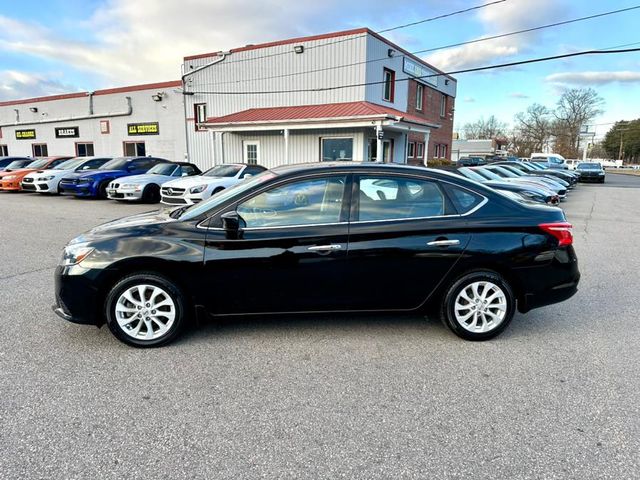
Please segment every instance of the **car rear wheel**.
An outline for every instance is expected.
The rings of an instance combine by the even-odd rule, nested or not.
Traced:
[[[172,341],[181,331],[185,323],[185,309],[184,296],[173,282],[163,277],[153,273],[140,273],[127,276],[121,280],[112,288],[107,297],[105,305],[107,324],[114,336],[124,343],[140,348],[162,346]]]
[[[495,272],[485,271],[475,271],[462,276],[448,288],[441,305],[441,318],[444,324],[460,337],[467,340],[478,341],[491,339],[500,334],[508,325],[511,321],[515,312],[516,302],[511,288],[504,278]]]

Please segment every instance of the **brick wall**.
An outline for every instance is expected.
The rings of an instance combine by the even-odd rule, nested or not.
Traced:
[[[416,108],[416,94],[418,82],[411,80],[409,82],[407,112],[421,117],[431,123],[440,124],[442,128],[436,129],[432,129],[426,154],[428,159],[435,158],[436,144],[446,145],[446,158],[451,160],[451,149],[453,133],[453,115],[452,111],[455,105],[455,97],[446,96],[445,118],[440,116],[440,105],[441,99],[444,94],[433,89],[427,85],[424,85],[423,96],[423,107],[421,111]],[[409,142],[424,142],[424,136],[417,134],[411,134],[409,138]],[[423,164],[424,158],[420,158],[408,159],[408,163],[417,164]]]

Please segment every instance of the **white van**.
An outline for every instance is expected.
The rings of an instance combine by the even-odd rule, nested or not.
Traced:
[[[530,161],[533,162],[544,164],[549,168],[563,169],[566,170],[568,169],[565,159],[562,155],[557,154],[553,153],[532,153]]]

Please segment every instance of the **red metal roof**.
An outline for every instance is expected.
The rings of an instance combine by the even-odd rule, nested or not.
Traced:
[[[317,119],[328,119],[358,117],[383,117],[387,116],[400,117],[405,121],[422,125],[434,125],[425,119],[417,116],[388,107],[364,101],[355,102],[313,105],[279,107],[250,109],[219,117],[207,119],[207,124],[213,125],[237,123],[257,123]]]
[[[136,91],[169,88],[182,86],[182,81],[178,80],[179,81],[172,81],[146,84],[97,90],[92,93],[96,96]],[[79,98],[88,96],[90,92],[77,92],[73,93],[55,95],[25,99],[13,100],[0,102],[0,107],[6,106],[42,102],[75,98]]]

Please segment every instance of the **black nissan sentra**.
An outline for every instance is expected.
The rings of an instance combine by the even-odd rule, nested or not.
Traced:
[[[469,340],[487,340],[505,330],[515,313],[565,300],[576,293],[580,276],[572,243],[571,227],[560,208],[519,203],[480,184],[445,172],[410,166],[343,162],[284,166],[257,175],[194,206],[133,216],[101,225],[69,242],[56,273],[56,314],[69,321],[100,326],[106,323],[117,339],[137,347],[161,346],[176,338],[190,320],[218,316],[324,312],[438,312],[444,322],[456,335]]]

